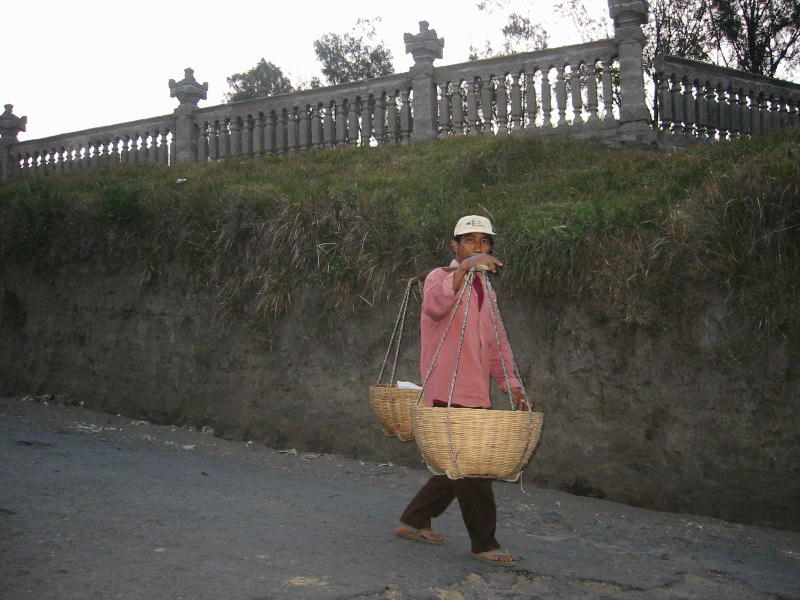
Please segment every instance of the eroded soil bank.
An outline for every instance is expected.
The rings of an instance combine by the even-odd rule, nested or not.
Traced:
[[[0,271],[3,351],[0,355],[0,394],[55,394],[65,403],[77,398],[89,408],[154,422],[213,427],[218,436],[235,440],[254,440],[272,447],[339,453],[349,457],[421,467],[416,445],[383,437],[370,411],[366,388],[376,379],[395,317],[395,305],[385,305],[327,324],[316,309],[315,292],[299,298],[270,335],[221,313],[213,291],[186,284],[185,273],[174,271],[142,284],[141,267],[109,273],[84,265],[63,266],[45,275],[16,264]],[[648,331],[598,318],[591,307],[573,303],[540,305],[501,295],[501,305],[523,378],[545,416],[545,434],[524,477],[538,485],[655,509],[695,513],[773,527],[800,529],[800,466],[797,403],[800,387],[787,340],[780,337],[757,345],[714,297],[671,330]],[[416,337],[413,325],[402,353],[397,378],[416,380]]]

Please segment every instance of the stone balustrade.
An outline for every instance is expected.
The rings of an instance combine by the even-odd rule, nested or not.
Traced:
[[[304,151],[314,148],[332,148],[346,146],[373,146],[397,143],[408,143],[412,137],[411,99],[412,91],[410,81],[406,73],[355,83],[248,100],[200,109],[195,114],[196,160],[212,160],[241,155],[264,156],[281,156],[291,152]]]
[[[14,143],[10,150],[10,164],[17,170],[33,174],[59,172],[120,165],[132,165],[142,163],[170,164],[172,160],[171,150],[173,137],[174,119],[171,114],[159,117],[135,121],[32,140]]]
[[[658,84],[658,120],[659,138],[669,145],[681,146],[706,140],[722,140],[767,133],[776,129],[800,125],[800,85],[780,80],[672,56],[658,56],[655,62]]]
[[[655,144],[656,140],[644,90],[642,50],[645,39],[641,26],[648,18],[647,0],[607,0],[615,31],[613,38],[580,44],[446,66],[433,66],[443,56],[444,40],[422,20],[418,34],[405,33],[406,51],[414,56],[414,66],[406,73],[353,83],[200,108],[197,103],[207,97],[208,83],[198,84],[192,69],[186,69],[181,81],[169,80],[170,95],[180,102],[174,114],[22,142],[17,141],[18,133],[25,130],[26,118],[14,116],[9,104],[0,118],[0,175],[5,178],[21,174],[45,173],[150,162],[165,165],[181,162],[216,160],[234,156],[278,156],[315,149],[407,143],[461,135],[555,135],[601,139],[611,143]],[[762,133],[798,123],[799,85],[668,56],[656,59],[659,81],[657,130],[661,141],[671,146]]]
[[[435,78],[437,87],[439,136],[466,135],[521,135],[527,133],[541,135],[570,135],[578,137],[613,137],[619,124],[619,107],[615,107],[614,96],[619,94],[619,85],[614,80],[614,73],[618,72],[617,47],[613,39],[514,55],[506,57],[464,63],[436,69]]]

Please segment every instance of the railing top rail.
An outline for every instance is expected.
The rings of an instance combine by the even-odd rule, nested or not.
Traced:
[[[391,87],[401,88],[410,86],[410,78],[407,72],[335,86],[329,86],[269,96],[248,99],[234,102],[199,108],[196,113],[198,116],[210,113],[215,113],[221,110],[238,113],[256,109],[263,110],[264,105],[311,104],[320,101],[338,97],[345,97],[362,94],[367,94],[376,90]]]
[[[552,63],[553,66],[560,66],[566,63],[565,59],[572,57],[578,57],[595,56],[599,58],[603,56],[616,55],[617,47],[615,40],[611,38],[579,44],[557,47],[522,53],[473,61],[468,61],[451,65],[436,67],[435,71],[437,80],[450,74],[459,74],[474,71],[483,71],[497,67],[506,68],[511,71],[519,70],[533,62],[544,64]]]
[[[141,134],[145,128],[154,128],[166,126],[171,127],[174,121],[174,116],[170,114],[98,127],[41,138],[19,141],[14,144],[15,151],[24,150],[30,147],[48,146],[69,141],[86,141],[109,136],[115,137],[137,133]]]
[[[792,91],[793,93],[800,94],[800,84],[766,76],[742,71],[670,55],[658,55],[653,63],[657,72],[665,72],[671,69],[676,69],[692,78],[706,79],[710,76],[737,81],[736,86],[756,84],[763,87],[769,87]]]

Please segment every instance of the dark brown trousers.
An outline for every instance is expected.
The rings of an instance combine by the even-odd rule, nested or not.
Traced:
[[[409,504],[401,516],[401,522],[418,529],[431,527],[431,519],[440,515],[450,504],[454,498],[458,498],[460,508],[471,542],[471,552],[483,552],[501,547],[494,536],[496,528],[496,507],[493,492],[491,487],[493,480],[482,478],[467,478],[452,480],[443,475],[437,475],[431,477]]]

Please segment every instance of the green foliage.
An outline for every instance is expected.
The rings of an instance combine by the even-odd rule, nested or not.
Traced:
[[[721,50],[730,56],[730,65],[746,71],[774,77],[782,63],[790,68],[800,66],[800,0],[710,0],[710,13],[712,29],[715,33]]]
[[[393,69],[391,53],[382,41],[372,45],[375,37],[375,29],[372,21],[367,19],[359,19],[351,32],[342,34],[328,33],[314,41],[314,50],[318,60],[322,65],[322,72],[330,85],[338,85],[393,74]]]
[[[226,95],[227,101],[232,102],[252,98],[268,96],[292,92],[294,89],[289,78],[284,75],[281,69],[272,63],[262,58],[251,70],[241,73],[237,73],[227,78],[227,82],[232,91]]]
[[[448,235],[457,217],[474,212],[491,217],[500,234],[495,250],[507,265],[497,281],[503,292],[537,301],[563,303],[568,297],[588,303],[600,315],[631,327],[669,328],[708,302],[709,293],[724,296],[729,311],[737,311],[759,331],[800,334],[800,129],[747,140],[719,143],[672,154],[646,150],[611,150],[597,143],[524,137],[464,137],[407,146],[312,151],[279,159],[236,159],[168,168],[146,165],[103,172],[85,172],[36,177],[0,185],[0,262],[30,262],[39,270],[77,261],[117,268],[142,264],[143,280],[154,278],[177,262],[195,283],[211,287],[227,315],[250,318],[265,331],[301,297],[319,299],[317,318],[330,322],[396,297],[407,279],[449,261]]]

